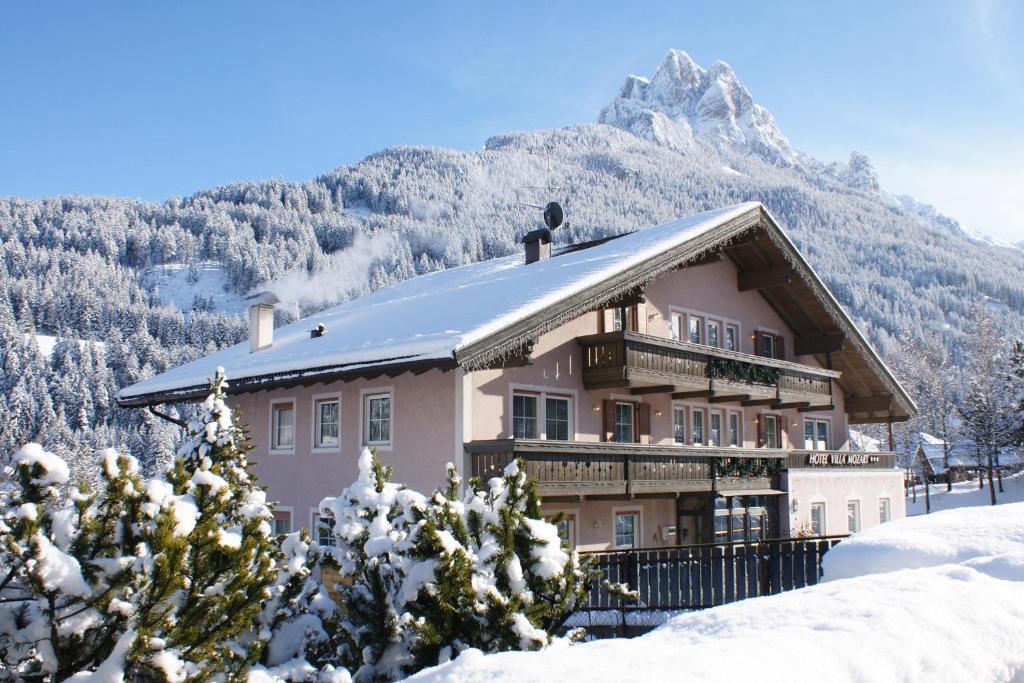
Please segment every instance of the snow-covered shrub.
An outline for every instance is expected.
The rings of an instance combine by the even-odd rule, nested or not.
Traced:
[[[96,492],[82,486],[61,494],[70,477],[67,463],[35,443],[18,450],[0,496],[0,680],[206,681],[231,680],[342,682],[349,674],[318,659],[334,653],[324,625],[336,611],[310,573],[319,556],[306,535],[292,533],[280,546],[270,532],[271,511],[248,471],[246,437],[234,424],[223,398],[224,377],[219,372],[199,417],[188,425],[188,434],[171,469],[163,477],[143,480],[136,459],[106,450]]]
[[[0,495],[0,534],[4,535],[0,557],[0,679],[59,680],[106,665],[121,666],[128,645],[134,642],[137,615],[151,561],[148,541],[162,525],[143,511],[147,498],[135,459],[109,450],[104,453],[99,489],[91,494],[84,486],[64,496],[58,488],[68,483],[68,464],[37,444],[27,444],[12,457],[16,468]]]
[[[411,649],[415,634],[409,626],[412,616],[405,611],[405,603],[412,597],[405,593],[408,574],[415,567],[411,555],[412,535],[424,516],[427,501],[422,495],[390,481],[391,473],[367,448],[359,456],[359,477],[339,497],[323,499],[320,505],[321,513],[333,520],[336,546],[329,549],[342,579],[335,588],[341,597],[343,616],[338,623],[339,657],[359,681],[395,680],[409,671],[413,661]]]
[[[539,496],[516,462],[509,465],[503,473],[484,484],[473,480],[464,496],[460,494],[461,482],[453,466],[448,466],[447,487],[428,500],[421,495],[390,482],[390,472],[365,448],[359,459],[360,478],[339,497],[323,500],[320,511],[333,518],[336,546],[333,550],[343,580],[336,588],[343,600],[341,661],[355,671],[356,681],[392,680],[446,660],[471,647],[487,652],[538,649],[546,645],[583,596],[589,579],[575,552],[564,550],[555,526],[541,517]]]

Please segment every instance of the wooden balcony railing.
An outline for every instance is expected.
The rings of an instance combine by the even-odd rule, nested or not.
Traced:
[[[781,400],[798,400],[803,398],[812,403],[825,404],[831,399],[831,381],[841,375],[837,372],[785,361],[630,332],[620,331],[579,337],[577,341],[583,349],[583,381],[587,389],[629,386],[660,385],[720,390],[726,393],[740,391],[755,396],[775,396]]]
[[[510,439],[472,442],[465,446],[471,457],[471,473],[483,479],[499,475],[507,465],[517,458],[524,460],[527,476],[535,481],[542,496],[589,495],[623,495],[643,493],[710,492],[715,478],[718,490],[749,488],[770,488],[776,475],[783,469],[787,451],[775,449],[747,449],[683,446],[666,446],[616,443]]]
[[[499,475],[507,465],[517,458],[524,460],[526,475],[535,481],[542,496],[619,495],[658,493],[702,492],[773,488],[777,486],[777,476],[782,470],[820,467],[853,468],[892,468],[894,460],[892,453],[852,453],[837,451],[794,451],[783,449],[748,449],[690,446],[557,441],[526,439],[472,441],[464,446],[471,459],[471,474],[485,480]]]

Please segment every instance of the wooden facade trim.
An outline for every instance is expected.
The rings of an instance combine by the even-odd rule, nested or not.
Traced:
[[[408,360],[396,359],[391,363],[370,365],[361,364],[342,366],[326,366],[293,372],[271,374],[230,380],[230,393],[235,394],[325,383],[358,379],[371,379],[384,375],[392,377],[408,372],[418,375],[436,369],[448,371],[458,366],[453,358]],[[120,407],[138,407],[203,399],[210,393],[210,385],[197,385],[172,391],[152,393],[116,399]]]

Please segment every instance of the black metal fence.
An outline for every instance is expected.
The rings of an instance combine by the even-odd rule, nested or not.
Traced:
[[[828,536],[811,538],[766,540],[755,542],[737,542],[585,553],[601,576],[593,584],[586,602],[580,610],[685,610],[700,609],[816,584],[821,577],[821,560],[825,553],[846,536]],[[621,600],[605,583],[625,585],[636,594],[636,599]]]

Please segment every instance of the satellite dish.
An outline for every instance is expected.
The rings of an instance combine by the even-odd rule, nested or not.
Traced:
[[[549,202],[544,210],[544,219],[545,223],[549,229],[554,230],[562,224],[564,216],[562,207],[557,202]]]

